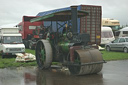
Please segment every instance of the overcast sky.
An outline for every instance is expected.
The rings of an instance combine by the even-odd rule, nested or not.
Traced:
[[[102,17],[105,18],[111,18],[116,19],[120,21],[121,25],[125,25],[128,24],[128,0],[0,0],[0,25],[2,25],[14,23],[18,23],[22,21],[22,16],[26,15],[27,16],[36,16],[39,12],[51,10],[61,8],[68,7],[72,5],[78,5],[82,4],[87,5],[97,5],[102,6]]]

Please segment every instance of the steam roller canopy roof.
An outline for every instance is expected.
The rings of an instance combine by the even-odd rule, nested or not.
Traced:
[[[43,16],[31,19],[30,21],[32,22],[41,21],[66,21],[71,20],[71,10],[63,10],[65,11],[61,11],[53,13]],[[78,14],[77,12],[78,18],[83,17],[88,15],[88,12],[84,11],[78,10]]]

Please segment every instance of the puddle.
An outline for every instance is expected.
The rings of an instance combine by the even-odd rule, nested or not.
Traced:
[[[67,69],[63,68],[64,69],[59,69],[55,68],[47,70],[40,70],[36,67],[26,67],[10,68],[0,69],[0,85],[122,85],[127,85],[128,83],[128,67],[127,69],[128,64],[128,60],[123,60],[125,61],[111,61],[105,64],[104,65],[103,69],[100,73],[96,74],[88,75],[79,76],[71,75],[70,74]]]

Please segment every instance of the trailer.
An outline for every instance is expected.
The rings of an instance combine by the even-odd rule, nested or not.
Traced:
[[[119,35],[117,36],[120,37],[127,37],[128,35],[128,27],[125,27],[117,31]]]
[[[102,27],[101,30],[101,45],[104,45],[109,43],[114,40],[115,40],[114,34],[113,33],[112,28],[108,27]]]

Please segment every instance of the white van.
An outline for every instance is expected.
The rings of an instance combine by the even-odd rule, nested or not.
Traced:
[[[22,41],[22,36],[19,32],[19,29],[16,27],[0,27],[0,53],[2,54],[2,58],[4,58],[6,54],[7,55],[15,55],[15,53],[24,53],[25,51],[25,47]]]
[[[101,45],[104,45],[114,40],[115,40],[115,39],[112,29],[109,27],[102,27],[101,30]]]

